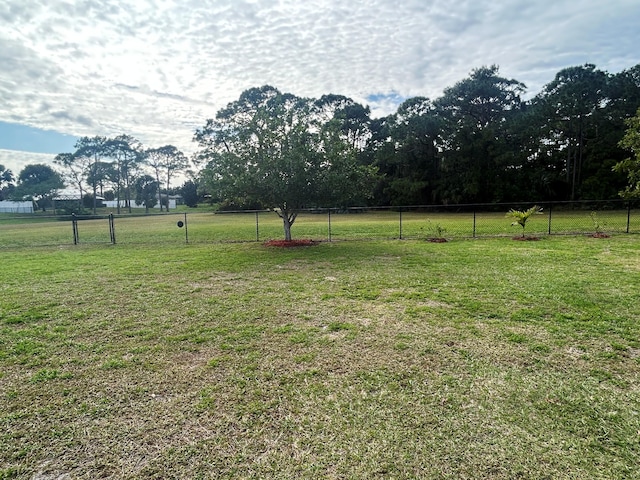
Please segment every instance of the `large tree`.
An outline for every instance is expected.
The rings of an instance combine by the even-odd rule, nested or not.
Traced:
[[[72,153],[60,153],[55,157],[53,162],[62,169],[62,177],[72,186],[78,188],[79,193],[78,204],[79,208],[82,207],[86,181],[89,168],[92,162],[91,158],[83,156],[76,156]]]
[[[144,153],[146,163],[153,169],[156,180],[159,186],[163,184],[163,180],[165,181],[167,196],[170,189],[171,179],[177,174],[186,170],[189,165],[189,160],[182,152],[172,145],[166,145],[158,148],[147,149]],[[163,207],[161,199],[161,195],[160,188],[158,188],[158,196],[160,203],[161,212]],[[169,203],[167,198],[167,211],[169,208]]]
[[[640,107],[635,116],[627,120],[627,129],[625,134],[619,145],[632,152],[633,156],[617,163],[614,168],[615,170],[626,174],[628,179],[628,184],[625,190],[620,192],[621,196],[629,198],[633,197],[640,198]]]
[[[608,75],[591,64],[580,66],[565,68],[558,72],[553,81],[544,86],[543,90],[532,102],[534,109],[539,110],[538,123],[541,132],[540,147],[549,151],[555,163],[562,163],[568,199],[575,200],[581,196],[581,189],[589,171],[597,171],[593,152],[593,148],[602,132],[601,127],[603,115],[609,102],[608,91]],[[612,170],[609,164],[608,171]]]
[[[203,128],[197,130],[194,138],[202,149],[198,156],[209,160],[201,176],[210,189],[225,199],[241,203],[256,203],[273,210],[282,218],[285,240],[291,240],[291,228],[300,210],[310,207],[331,206],[370,195],[373,169],[357,163],[357,150],[358,142],[341,105],[346,103],[338,97],[338,109],[333,99],[318,101],[281,92],[269,85],[244,91],[238,100],[232,102],[218,112],[215,119],[210,119]]]
[[[509,121],[518,111],[521,105],[521,95],[525,90],[525,85],[514,79],[509,79],[499,76],[499,67],[495,66],[473,69],[469,77],[446,89],[443,96],[434,102],[436,113],[443,121],[442,140],[441,178],[439,195],[444,203],[476,202],[492,202],[505,200],[505,189],[510,183],[506,177],[510,166],[503,153],[508,146],[507,126]]]
[[[57,191],[63,189],[65,186],[61,176],[55,170],[49,166],[44,164],[32,164],[24,167],[18,176],[18,184],[12,195],[17,199],[29,198],[34,200],[43,211],[49,203],[52,197],[56,196]]]
[[[386,132],[383,144],[378,146],[375,157],[376,163],[385,175],[381,193],[388,199],[388,203],[399,205],[416,205],[438,203],[437,190],[440,174],[442,121],[435,113],[432,102],[426,97],[413,97],[402,103],[395,114],[388,117],[384,125]]]
[[[181,194],[185,204],[190,207],[197,207],[200,197],[198,193],[198,184],[193,180],[188,180],[181,186],[179,190]]]
[[[13,184],[14,176],[11,170],[6,168],[4,165],[0,164],[0,200],[3,200],[6,195],[5,194]]]
[[[80,165],[86,165],[86,177],[87,183],[91,186],[93,195],[93,213],[96,214],[98,189],[109,175],[110,168],[107,161],[109,154],[106,146],[107,142],[107,138],[100,136],[82,137],[75,144],[76,151],[72,153],[72,159]]]
[[[125,204],[131,214],[131,205],[132,185],[143,157],[142,145],[138,140],[128,135],[120,135],[114,138],[108,138],[105,143],[105,151],[113,160],[113,165],[111,171],[112,181],[115,187],[115,191],[117,200],[117,213],[120,213],[120,207],[121,201],[124,196]]]
[[[149,209],[155,206],[157,202],[157,194],[159,187],[158,182],[151,176],[146,174],[137,178],[134,183],[136,194],[136,198],[135,196],[136,203],[144,205],[147,213],[149,212]]]

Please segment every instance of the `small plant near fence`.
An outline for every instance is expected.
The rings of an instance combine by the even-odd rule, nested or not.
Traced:
[[[600,220],[596,211],[591,211],[590,215],[595,231],[592,235],[592,237],[597,238],[609,238],[608,234],[604,233],[603,229],[606,225],[606,223]]]
[[[580,234],[600,238],[619,233],[640,233],[640,205],[636,202],[592,202],[547,203],[543,205],[546,218],[536,219],[531,227],[530,218],[543,210],[537,205],[527,210],[509,210],[513,205],[476,205],[366,209],[361,207],[328,212],[325,219],[317,209],[306,211],[296,225],[296,238],[311,241],[389,238],[418,238],[431,242],[442,242],[446,239],[508,235],[517,240],[534,240],[538,234]],[[140,215],[82,215],[58,216],[35,214],[17,216],[9,213],[0,213],[0,247],[101,243],[116,243],[116,232],[119,244],[144,243],[193,243],[227,241],[263,241],[276,238],[281,227],[277,218],[265,211],[241,211],[215,215],[210,212],[200,210],[170,214]],[[510,224],[522,228],[521,235],[514,231]],[[184,225],[182,229],[175,229],[177,219]],[[31,224],[35,228],[24,228]],[[63,225],[70,221],[71,226]],[[187,217],[189,226],[187,236]]]
[[[522,236],[517,238],[523,239],[528,238],[532,239],[536,237],[525,237],[525,230],[528,219],[534,215],[542,213],[542,207],[535,205],[527,210],[522,211],[513,209],[509,210],[506,215],[509,218],[515,219],[511,226],[520,225],[522,228]]]
[[[438,243],[443,243],[447,241],[444,237],[445,233],[446,233],[446,229],[439,224],[438,223],[432,224],[431,221],[428,221],[428,225],[426,230],[428,237],[428,241]]]

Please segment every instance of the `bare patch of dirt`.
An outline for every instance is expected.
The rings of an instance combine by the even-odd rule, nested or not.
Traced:
[[[446,243],[448,240],[445,238],[439,237],[436,237],[432,238],[428,238],[427,241],[434,243]]]
[[[610,238],[610,235],[607,234],[602,232],[597,232],[590,235],[591,238]]]
[[[539,237],[531,236],[515,236],[511,238],[516,241],[537,241],[541,239]]]

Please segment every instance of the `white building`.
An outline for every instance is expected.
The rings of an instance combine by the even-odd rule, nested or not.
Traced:
[[[106,200],[102,202],[106,208],[117,208],[118,204],[118,200],[110,201]],[[176,208],[176,200],[169,198],[169,209],[171,210]],[[139,204],[132,199],[131,204],[132,208],[145,208],[143,204]],[[126,200],[119,200],[120,208],[126,208]],[[154,208],[160,208],[157,204]]]
[[[0,213],[33,213],[33,202],[29,201],[22,201],[18,202],[12,201],[0,201]]]

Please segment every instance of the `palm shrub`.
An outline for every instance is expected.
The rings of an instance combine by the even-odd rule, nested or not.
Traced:
[[[543,208],[536,205],[527,210],[522,211],[513,209],[511,209],[507,212],[506,216],[514,220],[511,226],[520,225],[522,228],[522,237],[526,236],[525,235],[525,229],[527,220],[532,216],[536,214],[541,214]]]

